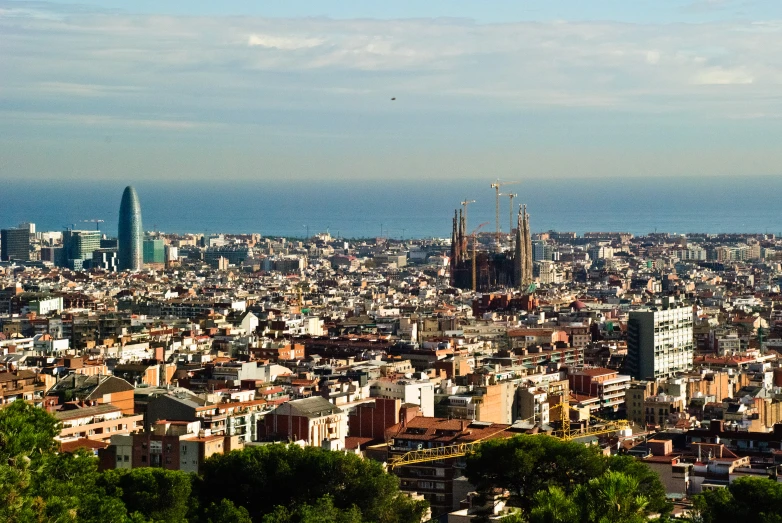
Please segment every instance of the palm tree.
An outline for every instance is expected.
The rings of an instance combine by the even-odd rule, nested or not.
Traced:
[[[620,472],[609,471],[599,477],[592,479],[586,484],[578,487],[574,497],[583,514],[581,520],[597,523],[633,523],[646,521],[646,508],[649,500],[644,496],[637,494],[639,483],[636,478]]]

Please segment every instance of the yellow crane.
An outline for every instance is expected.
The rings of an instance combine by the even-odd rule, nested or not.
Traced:
[[[491,188],[495,189],[496,195],[496,206],[495,210],[496,226],[496,239],[497,247],[499,250],[501,230],[499,214],[500,216],[500,190],[502,186],[507,185],[516,184],[520,182],[516,181],[502,181],[498,179],[496,181],[491,183]]]
[[[476,441],[425,449],[416,449],[391,459],[387,464],[389,471],[402,466],[465,456],[488,439],[501,432],[505,431],[507,426],[500,430]],[[569,414],[570,410],[578,410],[563,402],[560,409],[561,413],[560,420],[563,428],[553,432],[550,436],[566,441],[588,436],[595,436],[613,433],[628,428],[630,424],[625,420],[609,421],[600,419],[595,416],[589,416],[601,422],[600,426],[588,427],[581,429],[572,430],[570,426],[570,419]],[[533,416],[521,421],[526,421],[535,417]]]

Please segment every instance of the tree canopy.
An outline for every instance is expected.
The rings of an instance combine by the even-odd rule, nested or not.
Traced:
[[[743,477],[734,481],[726,488],[705,491],[695,497],[694,502],[698,520],[704,523],[735,523],[739,521],[751,521],[759,523],[782,523],[782,484],[767,478]]]
[[[159,468],[98,471],[98,460],[90,452],[58,453],[54,437],[59,429],[56,420],[43,410],[18,401],[0,411],[0,521],[12,523],[44,522],[115,523],[249,523],[253,521],[269,523],[363,523],[419,523],[427,508],[426,502],[413,500],[399,491],[397,478],[385,472],[380,464],[355,455],[290,445],[252,447],[208,459],[202,476]]]
[[[626,456],[605,457],[596,448],[543,435],[519,435],[512,438],[489,440],[477,448],[467,459],[466,476],[485,496],[499,488],[510,492],[509,504],[520,507],[533,521],[552,523],[567,523],[571,521],[590,522],[631,521],[634,513],[629,507],[637,507],[639,516],[670,511],[671,505],[666,501],[665,489],[657,475],[643,463]],[[621,510],[610,510],[612,496],[621,499]]]

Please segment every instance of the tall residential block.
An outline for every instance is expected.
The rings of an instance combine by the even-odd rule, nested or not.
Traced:
[[[29,229],[21,228],[14,228],[10,229],[2,229],[0,232],[0,259],[3,261],[15,260],[20,261],[26,261],[30,259],[30,236]]]
[[[143,247],[142,222],[140,205],[137,193],[133,187],[129,186],[123,191],[119,214],[118,239],[118,267],[119,271],[128,270],[133,271],[143,269]]]
[[[676,306],[665,300],[662,307],[630,312],[627,329],[628,335],[628,350],[626,369],[636,379],[654,379],[672,376],[679,372],[691,370],[693,366],[693,311],[691,307]]]

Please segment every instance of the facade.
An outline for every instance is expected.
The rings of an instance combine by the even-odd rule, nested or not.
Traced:
[[[102,248],[94,251],[92,254],[92,269],[100,269],[111,272],[115,272],[117,269],[117,249],[108,249]]]
[[[143,264],[164,264],[166,261],[165,242],[161,239],[147,239],[143,241]]]
[[[127,435],[113,435],[110,440],[110,446],[99,452],[101,469],[126,469],[142,467],[157,467],[169,470],[178,470],[186,472],[198,473],[205,460],[216,454],[222,454],[231,448],[231,439],[210,433],[208,429],[202,429],[199,421],[188,422],[184,421],[164,421],[158,421],[150,431]]]
[[[12,372],[0,372],[0,406],[10,403],[17,400],[23,400],[38,406],[42,406],[44,394],[46,387],[41,375],[29,370],[21,370]]]
[[[129,186],[124,189],[119,212],[118,243],[118,266],[120,271],[128,270],[132,271],[141,270],[143,265],[142,234],[142,222],[140,205],[137,193],[133,187]]]
[[[598,368],[585,368],[568,374],[570,389],[576,393],[598,398],[598,402],[590,405],[591,410],[608,409],[616,410],[625,403],[625,393],[631,382],[630,376],[622,375],[612,369]]]
[[[691,307],[679,307],[669,308],[664,305],[662,309],[654,309],[630,312],[628,324],[628,346],[627,369],[635,379],[654,379],[672,376],[678,372],[687,372],[693,369],[693,312]]]
[[[13,260],[22,261],[26,261],[30,259],[30,236],[29,229],[21,228],[15,228],[11,229],[2,229],[0,232],[0,261],[8,261]]]
[[[370,397],[397,399],[401,400],[404,404],[414,404],[420,407],[422,415],[427,416],[434,416],[434,383],[428,380],[400,379],[381,378],[370,383]]]
[[[76,265],[81,265],[81,262],[88,259],[92,259],[94,251],[100,249],[101,234],[100,231],[79,230],[68,230],[63,232],[63,240],[64,256],[66,263],[70,266],[74,265],[72,261],[77,261]]]
[[[295,400],[282,404],[273,411],[265,416],[258,424],[258,436],[262,439],[283,439],[297,441],[303,441],[306,446],[325,446],[333,450],[339,450],[344,449],[344,442],[348,432],[348,415],[338,407],[321,397],[316,396],[309,398]]]
[[[506,438],[514,435],[509,431],[510,425],[485,422],[416,416],[409,420],[407,413],[402,413],[403,420],[388,431],[390,442],[388,449],[388,460],[401,456],[412,450],[433,448],[473,442],[481,439],[498,438]],[[459,478],[463,477],[464,458],[446,458],[437,461],[418,463],[396,467],[392,470],[400,479],[400,489],[405,492],[421,494],[431,505],[432,515],[436,517],[459,508],[459,503],[467,492],[459,493]]]
[[[110,404],[95,405],[54,412],[55,417],[60,423],[60,432],[56,439],[62,443],[84,438],[97,441],[108,442],[113,435],[137,432],[143,430],[143,414],[124,416],[121,409]]]

